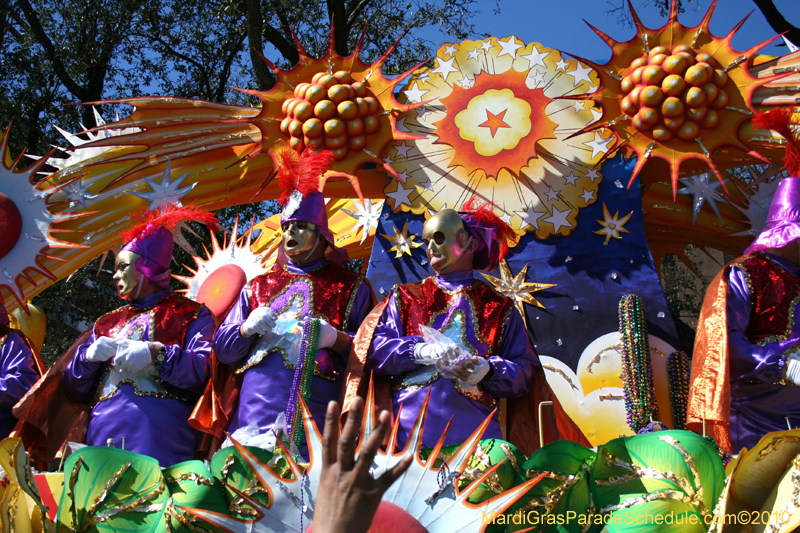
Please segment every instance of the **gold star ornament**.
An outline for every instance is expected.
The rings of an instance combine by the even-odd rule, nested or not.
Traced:
[[[497,278],[483,273],[482,274],[493,286],[496,291],[512,300],[522,316],[524,322],[527,328],[527,322],[523,304],[531,304],[543,309],[546,307],[533,297],[532,293],[556,286],[558,284],[538,283],[525,282],[528,267],[527,263],[516,276],[512,276],[510,269],[505,259],[500,264],[500,270],[501,278]]]
[[[605,236],[604,246],[608,244],[610,238],[621,239],[620,232],[630,233],[624,226],[633,214],[633,211],[619,220],[619,211],[617,211],[613,217],[610,214],[604,202],[603,206],[604,214],[604,220],[597,220],[603,227],[599,230],[593,232]]]
[[[398,234],[397,227],[393,227],[394,233],[394,237],[384,234],[381,235],[388,240],[394,245],[389,251],[394,251],[396,254],[395,258],[399,258],[404,254],[411,256],[411,249],[420,247],[423,243],[415,241],[416,234],[409,235],[407,229],[408,221],[406,221],[402,232]]]

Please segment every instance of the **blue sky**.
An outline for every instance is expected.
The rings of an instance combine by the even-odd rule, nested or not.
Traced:
[[[525,42],[537,42],[547,47],[594,60],[607,60],[611,51],[600,38],[584,23],[584,19],[616,40],[625,41],[634,36],[634,29],[617,24],[616,15],[607,15],[610,5],[604,0],[499,0],[500,14],[493,14],[495,4],[493,0],[481,0],[481,14],[474,21],[476,31],[500,38],[513,34]],[[763,16],[752,0],[718,0],[711,23],[711,32],[718,37],[729,33],[749,12],[753,13],[734,38],[733,45],[737,50],[744,50],[775,35]],[[633,0],[633,4],[645,26],[655,29],[663,26],[666,21],[648,1]],[[694,26],[700,23],[710,4],[710,0],[694,0],[679,17],[679,21],[686,26]],[[800,0],[774,0],[777,7],[794,26],[800,26]],[[436,30],[429,29],[420,34],[437,45],[448,42],[447,38]],[[787,54],[787,48],[770,45],[761,52],[773,55]]]

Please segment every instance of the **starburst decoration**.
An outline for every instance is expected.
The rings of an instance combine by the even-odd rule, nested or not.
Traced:
[[[526,282],[528,265],[527,264],[520,270],[516,276],[512,276],[509,266],[504,259],[500,264],[500,278],[496,278],[485,273],[481,273],[493,286],[496,291],[513,301],[522,316],[524,322],[527,326],[526,316],[523,304],[533,305],[540,308],[545,309],[545,306],[532,296],[532,293],[551,288],[556,286],[557,284]]]
[[[703,174],[679,179],[681,183],[686,186],[682,189],[678,190],[678,194],[683,194],[692,195],[693,217],[692,224],[694,225],[696,221],[703,204],[707,202],[722,223],[724,222],[716,202],[719,201],[726,202],[716,189],[723,183],[719,181],[711,183],[711,173],[705,173]]]
[[[395,466],[410,452],[414,458],[410,467],[383,495],[383,499],[402,508],[431,533],[442,533],[456,531],[485,531],[484,517],[492,514],[501,515],[545,476],[541,475],[479,504],[470,504],[467,499],[500,465],[494,465],[463,489],[457,490],[453,477],[447,476],[434,466],[447,434],[445,430],[426,461],[420,459],[423,431],[429,403],[426,397],[403,450],[396,453],[399,416],[396,420],[386,450],[377,453],[370,471],[375,478]],[[271,495],[270,505],[266,506],[231,487],[245,503],[251,506],[256,514],[254,518],[243,519],[207,510],[184,507],[180,509],[214,526],[231,533],[290,532],[301,533],[313,522],[321,471],[322,443],[320,431],[301,398],[304,428],[309,452],[309,466],[303,470],[278,439],[292,478],[283,478],[246,448],[234,440],[234,445],[260,485]],[[447,462],[448,472],[462,473],[467,469],[478,444],[495,413],[491,413],[452,455]],[[373,432],[377,421],[373,388],[370,382],[357,453]]]
[[[187,298],[196,299],[199,290],[205,280],[217,269],[226,265],[236,265],[244,271],[247,282],[264,272],[264,253],[257,253],[253,251],[252,240],[253,226],[242,236],[238,238],[239,221],[237,216],[228,241],[223,232],[223,240],[221,244],[216,234],[211,233],[211,242],[212,248],[210,252],[204,245],[205,259],[197,254],[191,254],[195,264],[195,268],[185,266],[192,274],[188,276],[173,275],[175,278],[185,284],[187,288],[182,291]]]
[[[619,220],[619,210],[612,217],[604,201],[603,206],[604,220],[597,220],[603,227],[599,230],[593,232],[605,236],[605,240],[604,245],[607,245],[609,241],[612,237],[616,239],[622,239],[620,232],[630,233],[624,226],[633,214],[633,211]]]
[[[582,60],[598,72],[601,84],[596,92],[572,97],[602,103],[602,119],[582,129],[581,133],[611,130],[615,140],[605,153],[604,160],[623,148],[634,152],[638,158],[629,185],[653,157],[667,161],[674,200],[677,194],[679,173],[683,171],[694,174],[712,170],[722,182],[720,169],[768,161],[745,142],[748,135],[739,132],[753,114],[756,90],[793,73],[784,69],[751,72],[751,64],[756,52],[775,38],[741,52],[731,47],[731,40],[744,21],[725,37],[714,37],[709,27],[716,2],[712,2],[702,22],[696,27],[685,27],[678,22],[677,0],[672,0],[668,21],[664,27],[655,30],[644,27],[635,12],[630,10],[638,33],[628,42],[618,42],[594,27],[590,26],[612,49],[611,59],[604,65]],[[651,182],[666,178],[655,170],[646,174]],[[725,150],[729,146],[738,150]]]
[[[394,231],[394,237],[384,234],[381,235],[395,245],[388,250],[396,253],[395,258],[398,258],[405,254],[411,256],[411,252],[412,248],[419,248],[423,243],[415,241],[416,234],[409,235],[407,227],[408,223],[407,219],[401,233],[398,233],[396,225],[393,229]]]
[[[161,207],[165,204],[182,206],[181,199],[197,185],[197,181],[181,190],[180,186],[189,173],[185,173],[173,181],[171,179],[171,160],[168,160],[160,184],[147,178],[143,179],[150,187],[152,192],[146,193],[134,192],[133,194],[138,197],[149,201],[149,209],[153,210]]]
[[[362,235],[360,243],[362,245],[373,229],[377,228],[379,218],[385,200],[381,200],[373,204],[371,199],[365,199],[363,203],[353,199],[353,203],[356,207],[356,211],[340,208],[340,210],[355,219],[356,223],[351,231],[356,234],[358,229],[362,227]]]
[[[438,210],[445,204],[457,210],[475,194],[494,202],[509,216],[508,221],[518,237],[533,231],[540,240],[556,234],[567,235],[576,227],[580,206],[586,205],[579,195],[585,189],[595,194],[600,183],[599,164],[613,138],[610,131],[573,135],[596,120],[597,108],[582,101],[580,110],[574,104],[576,96],[594,91],[598,86],[598,75],[586,63],[562,58],[561,52],[509,36],[502,39],[491,37],[481,41],[469,40],[441,45],[431,68],[424,68],[415,73],[401,92],[410,101],[430,100],[425,107],[428,112],[423,121],[416,111],[400,114],[408,131],[421,137],[403,144],[413,148],[414,158],[389,158],[393,167],[415,193],[407,196],[405,190],[390,184],[384,188],[386,196],[404,194],[389,204],[395,212],[411,212],[419,215]],[[527,213],[549,213],[555,210],[560,214],[554,219],[531,222],[523,215]],[[548,191],[562,188],[564,176],[574,176],[571,187],[561,191],[557,199],[546,199]],[[383,156],[394,157],[394,151],[386,150]],[[455,82],[469,78],[469,84]]]

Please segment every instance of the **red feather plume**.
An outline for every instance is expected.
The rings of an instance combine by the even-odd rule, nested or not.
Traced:
[[[798,123],[793,120],[793,108],[775,108],[766,113],[762,111],[758,110],[752,120],[753,127],[759,129],[768,129],[774,131],[783,137],[787,141],[786,148],[786,154],[782,161],[787,169],[790,176],[800,176],[800,134],[798,131]]]
[[[509,242],[512,242],[515,236],[515,231],[497,215],[494,212],[495,205],[491,202],[480,203],[481,201],[479,197],[475,195],[463,206],[462,210],[470,214],[480,221],[481,225],[495,228],[500,248],[499,262],[504,259],[509,249]]]
[[[132,214],[133,219],[127,228],[119,233],[125,243],[137,238],[141,239],[147,237],[162,227],[172,232],[183,221],[194,221],[203,223],[215,232],[219,222],[214,214],[192,205],[183,207],[172,204],[155,210],[144,209],[138,214]]]
[[[285,150],[279,154],[278,184],[283,190],[279,200],[280,206],[285,206],[292,192],[297,189],[304,197],[311,193],[319,191],[320,177],[330,169],[333,158],[333,154],[329,151],[316,152],[313,147],[308,147],[300,154],[292,150]]]

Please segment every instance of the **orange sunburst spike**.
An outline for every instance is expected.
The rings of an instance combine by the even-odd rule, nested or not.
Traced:
[[[352,59],[348,71],[352,71],[352,67],[355,59],[359,57],[361,52],[367,29],[368,25],[368,21],[365,21],[364,25],[361,32],[358,40],[354,48],[353,54],[351,55]]]
[[[262,52],[254,47],[252,48],[270,69],[273,73],[277,74],[280,70],[274,63],[264,56]],[[246,93],[248,91],[241,89],[236,89]]]
[[[647,162],[648,158],[644,157],[643,155],[639,155],[639,156],[632,172],[631,176],[627,185],[627,191],[631,188],[638,175],[644,166]]]
[[[678,0],[671,0],[670,4],[670,8],[668,16],[669,26],[671,26],[677,23],[678,9]]]
[[[310,57],[304,48],[297,34],[294,29],[294,27],[290,25],[289,28],[291,34],[297,50],[299,57],[298,63],[302,62],[307,64],[307,60],[311,59]]]
[[[721,44],[727,45],[729,47],[732,40],[734,36],[741,28],[746,21],[747,21],[754,11],[753,10],[747,14],[724,38],[722,38]]]
[[[597,28],[587,21],[588,20],[583,19],[583,22],[593,31],[612,49],[617,42],[608,35]]]
[[[442,448],[453,419],[453,415],[452,414],[442,433],[436,444],[430,453],[428,463],[425,465],[431,470],[437,470],[434,466],[436,458],[438,458],[440,452]]]
[[[628,5],[631,16],[638,31],[650,29],[643,25],[641,21],[632,4],[631,0],[626,0]]]
[[[412,426],[412,432],[407,436],[406,443],[401,454],[402,455],[409,452],[411,444],[416,440],[417,443],[415,452],[419,452],[419,447],[421,446],[424,429],[429,403],[431,389],[429,388],[424,401],[421,407],[414,424]],[[401,419],[398,413],[398,421]]]

